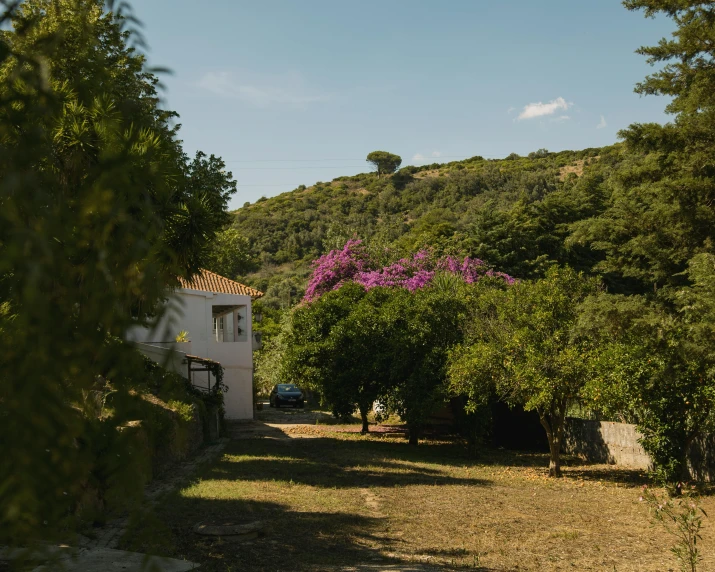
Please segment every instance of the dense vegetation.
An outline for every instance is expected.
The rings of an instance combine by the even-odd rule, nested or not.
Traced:
[[[137,408],[122,410],[118,403],[137,404],[131,396],[139,386],[158,392],[154,384],[137,382],[151,376],[133,348],[111,340],[122,337],[130,326],[150,321],[178,277],[189,277],[205,264],[215,235],[227,221],[226,205],[236,186],[220,159],[200,153],[190,159],[183,151],[173,121],[175,114],[159,106],[158,78],[146,69],[144,57],[132,46],[139,39],[128,27],[131,17],[107,10],[102,0],[29,0],[1,4],[9,9],[0,15],[0,347],[0,420],[0,544],[48,539],[71,532],[83,498],[92,490],[101,495],[108,483],[121,481],[125,487],[141,492],[142,478],[126,478],[127,443],[117,430]],[[96,404],[111,395],[113,414]],[[179,388],[180,403],[189,406],[194,398]]]
[[[422,297],[438,296],[443,280],[431,274],[412,289],[406,281],[371,283],[358,257],[349,265],[342,264],[336,249],[316,262],[305,300],[284,323],[280,338],[271,344],[259,380],[299,372],[325,395],[338,414],[345,406],[341,380],[350,363],[366,365],[367,377],[358,384],[409,422],[410,408],[398,396],[416,394],[419,387],[431,387],[420,398],[430,404],[451,396],[466,399],[470,411],[495,395],[513,405],[537,410],[552,447],[551,474],[559,475],[558,457],[563,420],[570,404],[578,403],[596,413],[636,423],[662,478],[673,483],[687,478],[687,453],[693,442],[715,428],[715,363],[712,310],[715,303],[715,128],[715,64],[715,5],[696,1],[631,0],[627,8],[672,16],[678,27],[673,39],[639,51],[664,67],[635,88],[639,93],[672,95],[668,109],[675,119],[666,125],[636,123],[619,134],[623,142],[608,148],[552,154],[542,149],[524,158],[513,155],[496,162],[478,157],[445,165],[404,168],[388,178],[370,174],[345,177],[246,206],[235,214],[235,225],[248,241],[257,269],[245,277],[269,292],[265,304],[287,308],[299,298],[311,268],[306,262],[356,236],[365,239],[370,257],[402,272],[410,255],[425,247],[430,256],[458,255],[476,258],[521,280],[503,290],[484,289],[480,281],[454,286],[452,296],[461,308],[442,306],[437,298],[424,307]],[[392,304],[374,301],[411,297],[415,307],[424,308],[416,325],[410,326],[410,305],[406,302],[390,340],[399,339],[425,375],[393,374],[394,363],[381,357],[351,320],[376,331],[375,320],[391,331]],[[430,323],[453,319],[460,313],[459,335],[429,337]],[[443,356],[423,365],[407,348],[418,338],[422,355]],[[325,277],[338,279],[316,292],[314,285]],[[352,406],[364,407],[358,392]],[[400,362],[399,349],[394,348],[391,359]],[[327,275],[322,269],[327,260],[332,265]],[[363,299],[353,285],[367,291]],[[411,423],[418,427],[424,414]]]
[[[542,150],[527,157],[511,156],[503,160],[487,160],[477,157],[464,161],[420,167],[405,167],[390,177],[378,177],[375,172],[340,178],[259,201],[235,211],[234,227],[247,241],[244,260],[235,266],[232,274],[266,292],[265,304],[286,308],[297,302],[304,292],[312,260],[356,236],[367,241],[374,247],[389,246],[399,254],[406,254],[428,245],[442,252],[483,258],[503,271],[522,276],[538,275],[552,261],[567,261],[579,267],[591,265],[594,255],[577,246],[566,248],[567,224],[594,214],[603,208],[603,199],[593,191],[623,159],[622,144],[607,148],[552,153]]]
[[[450,398],[460,399],[472,416],[491,397],[538,412],[551,443],[551,473],[558,476],[560,431],[567,406],[576,400],[597,413],[636,422],[663,479],[676,482],[687,474],[686,454],[692,442],[715,428],[715,120],[715,7],[711,1],[626,0],[627,8],[673,17],[678,29],[673,39],[640,51],[661,68],[636,87],[640,93],[670,95],[671,124],[634,124],[620,134],[622,142],[606,148],[550,153],[545,150],[495,161],[477,157],[444,165],[398,168],[400,158],[387,153],[376,157],[379,172],[341,178],[247,205],[229,217],[225,207],[236,186],[221,159],[201,153],[187,158],[178,139],[174,113],[159,106],[158,80],[132,45],[131,18],[107,10],[102,0],[24,0],[0,16],[0,348],[0,418],[4,429],[0,437],[0,544],[57,538],[71,530],[86,491],[108,492],[117,481],[138,489],[142,479],[125,478],[127,446],[117,429],[133,416],[151,415],[137,393],[156,394],[178,415],[196,402],[185,386],[150,367],[126,344],[116,342],[130,326],[149,322],[159,313],[167,290],[205,265],[266,290],[266,333],[273,334],[256,375],[261,382],[300,375],[322,393],[338,415],[378,400],[407,422],[414,443],[433,408]],[[162,440],[165,417],[150,425],[153,439]],[[363,251],[349,251],[362,238]]]

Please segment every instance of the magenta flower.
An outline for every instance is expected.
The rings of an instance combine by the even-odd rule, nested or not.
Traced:
[[[339,289],[343,284],[351,281],[361,285],[367,290],[377,287],[402,287],[412,291],[429,286],[438,271],[459,275],[468,284],[476,283],[483,277],[498,278],[510,285],[516,282],[514,278],[502,272],[495,272],[487,267],[483,260],[466,257],[461,259],[451,256],[436,258],[433,252],[425,249],[417,252],[410,258],[403,258],[381,268],[371,260],[360,240],[349,240],[341,250],[334,250],[312,262],[313,272],[305,294],[304,301],[308,302],[317,298],[326,292]]]

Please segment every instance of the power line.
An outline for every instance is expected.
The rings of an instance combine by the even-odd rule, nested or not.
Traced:
[[[238,169],[243,170],[284,170],[321,169],[351,169],[355,168],[362,169],[366,168],[366,165],[355,165],[351,166],[345,166],[315,167],[306,167],[302,166],[298,167],[238,167]]]
[[[224,160],[224,163],[250,163],[273,162],[318,162],[341,161],[365,161],[365,159],[361,159],[351,158],[347,159],[331,158],[319,158],[317,159],[261,159],[239,160]],[[433,162],[438,162],[443,159],[463,159],[472,157],[475,155],[467,155],[463,156],[450,156],[428,157],[419,160],[419,162],[428,162],[429,160],[433,160]],[[482,157],[489,158],[499,158],[495,156],[486,156],[482,155]]]
[[[346,169],[365,168],[365,164],[361,165],[329,166],[324,167],[320,166],[277,167],[239,167],[240,171],[251,170],[307,170],[330,169]],[[226,163],[248,163],[271,162],[315,162],[338,161],[351,161],[360,159],[332,159],[325,158],[321,159],[265,159],[237,160],[223,161]],[[293,183],[277,184],[243,184],[239,182],[238,185],[240,188],[259,187],[290,187]],[[467,156],[449,156],[431,157],[420,160],[419,163],[427,163],[431,159],[437,162],[442,159],[448,159],[471,158],[473,155]],[[481,156],[487,158],[498,158],[495,156]]]
[[[223,161],[226,163],[267,162],[314,162],[337,161],[352,161],[363,160],[361,159],[335,159],[323,158],[321,159],[262,159],[240,160],[229,160]]]
[[[244,184],[238,183],[238,187],[240,188],[253,187],[282,187],[289,186],[292,184]]]

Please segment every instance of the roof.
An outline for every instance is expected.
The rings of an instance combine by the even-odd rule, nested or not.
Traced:
[[[193,362],[195,362],[205,364],[219,364],[220,366],[220,363],[214,360],[208,359],[210,358],[205,358],[198,356],[187,354],[185,354],[187,359]]]
[[[242,295],[250,296],[255,299],[263,296],[263,293],[255,289],[205,269],[202,269],[188,281],[179,277],[180,286],[183,288],[218,293]]]

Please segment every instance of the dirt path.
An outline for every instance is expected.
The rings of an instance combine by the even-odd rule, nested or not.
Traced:
[[[263,438],[281,440],[287,440],[297,438],[310,438],[318,436],[307,431],[295,430],[304,427],[314,427],[318,425],[330,425],[336,423],[334,418],[329,412],[307,408],[270,408],[266,400],[263,404],[263,409],[256,412],[256,420],[247,422],[239,421],[227,423],[228,434],[230,438],[239,440],[244,439]]]

